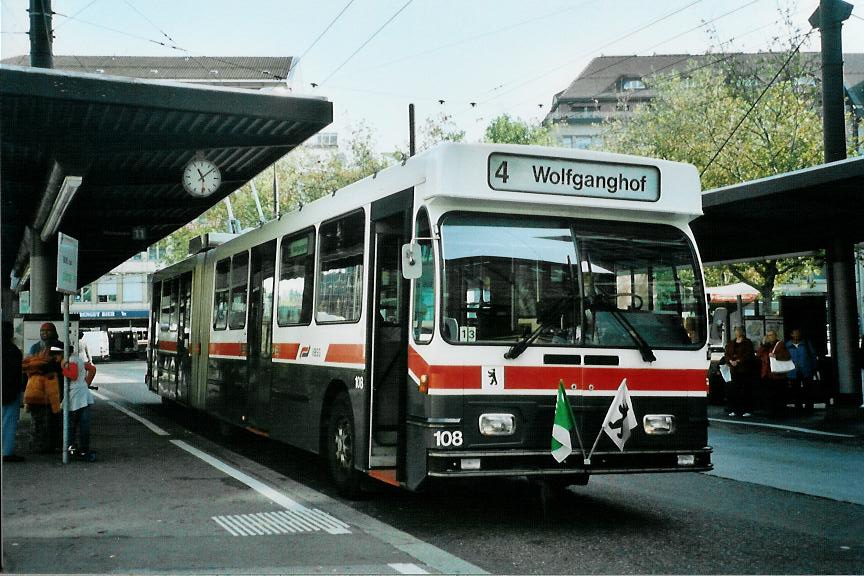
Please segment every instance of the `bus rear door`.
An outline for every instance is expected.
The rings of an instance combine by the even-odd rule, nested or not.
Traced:
[[[274,282],[276,251],[276,241],[273,240],[252,249],[250,278],[249,317],[249,328],[247,333],[248,395],[248,403],[246,411],[247,424],[260,431],[268,431],[270,427],[268,406],[270,399],[272,376],[272,326]]]

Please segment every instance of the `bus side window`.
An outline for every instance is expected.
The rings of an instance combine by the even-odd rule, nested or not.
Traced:
[[[320,267],[317,289],[316,322],[322,323],[341,322],[356,322],[361,316],[363,293],[363,274],[365,227],[365,213],[361,210],[335,220],[323,223],[319,228],[320,244]]]
[[[421,251],[420,255],[422,271],[422,275],[413,281],[414,286],[413,299],[413,314],[412,323],[414,339],[416,343],[426,343],[431,341],[434,329],[435,307],[435,272],[433,248],[432,241],[427,239],[431,237],[431,230],[428,213],[422,208],[417,217],[415,228],[415,235]]]
[[[248,252],[243,252],[233,256],[232,260],[230,305],[229,312],[229,329],[241,329],[245,327],[246,319],[248,275]]]
[[[213,330],[223,330],[227,328],[228,312],[228,299],[230,267],[230,259],[226,258],[218,262],[216,266],[214,289]]]
[[[281,247],[281,263],[278,290],[277,321],[279,326],[300,325],[308,325],[311,319],[314,273],[315,241],[315,232],[313,228],[302,233],[283,239]]]

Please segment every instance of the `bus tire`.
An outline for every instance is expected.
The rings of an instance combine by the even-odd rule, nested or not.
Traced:
[[[346,393],[342,392],[333,400],[328,418],[325,455],[331,478],[341,496],[351,499],[357,499],[361,493],[361,475],[355,467],[356,445],[356,439],[353,413],[349,397]]]

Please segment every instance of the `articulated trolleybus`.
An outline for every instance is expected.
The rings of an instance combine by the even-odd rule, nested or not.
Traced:
[[[347,496],[357,492],[364,475],[417,491],[431,477],[531,476],[560,485],[585,483],[592,474],[710,470],[712,466],[707,442],[706,315],[701,266],[688,223],[701,213],[700,179],[691,165],[604,153],[527,146],[444,144],[212,248],[204,240],[198,253],[153,275],[148,387],[170,401],[204,411],[228,423],[324,456],[335,484]],[[559,390],[570,406],[573,454],[559,462],[550,449]],[[617,411],[630,412],[613,423],[612,400],[622,397]]]

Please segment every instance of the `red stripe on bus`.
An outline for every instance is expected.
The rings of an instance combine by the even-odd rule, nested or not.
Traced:
[[[568,388],[575,383],[581,389],[587,389],[590,385],[594,391],[616,390],[623,379],[627,378],[628,389],[632,391],[696,391],[703,392],[707,390],[706,370],[579,367],[505,367],[505,390],[555,390],[562,379]],[[482,366],[464,366],[428,365],[419,355],[413,356],[409,350],[409,367],[416,376],[429,374],[429,389],[482,389]]]
[[[296,359],[300,348],[300,343],[274,343],[272,353],[273,358],[277,359],[292,360]]]
[[[353,364],[361,364],[365,363],[364,344],[330,344],[326,353],[325,362]]]
[[[175,352],[177,351],[177,341],[160,341],[158,345],[158,349],[161,350]]]
[[[242,357],[246,355],[246,343],[234,342],[227,342],[223,343],[210,343],[208,349],[209,355],[228,356],[233,356]]]
[[[421,376],[428,373],[429,369],[429,365],[413,347],[409,346],[408,349],[408,368],[413,374],[419,378]]]

